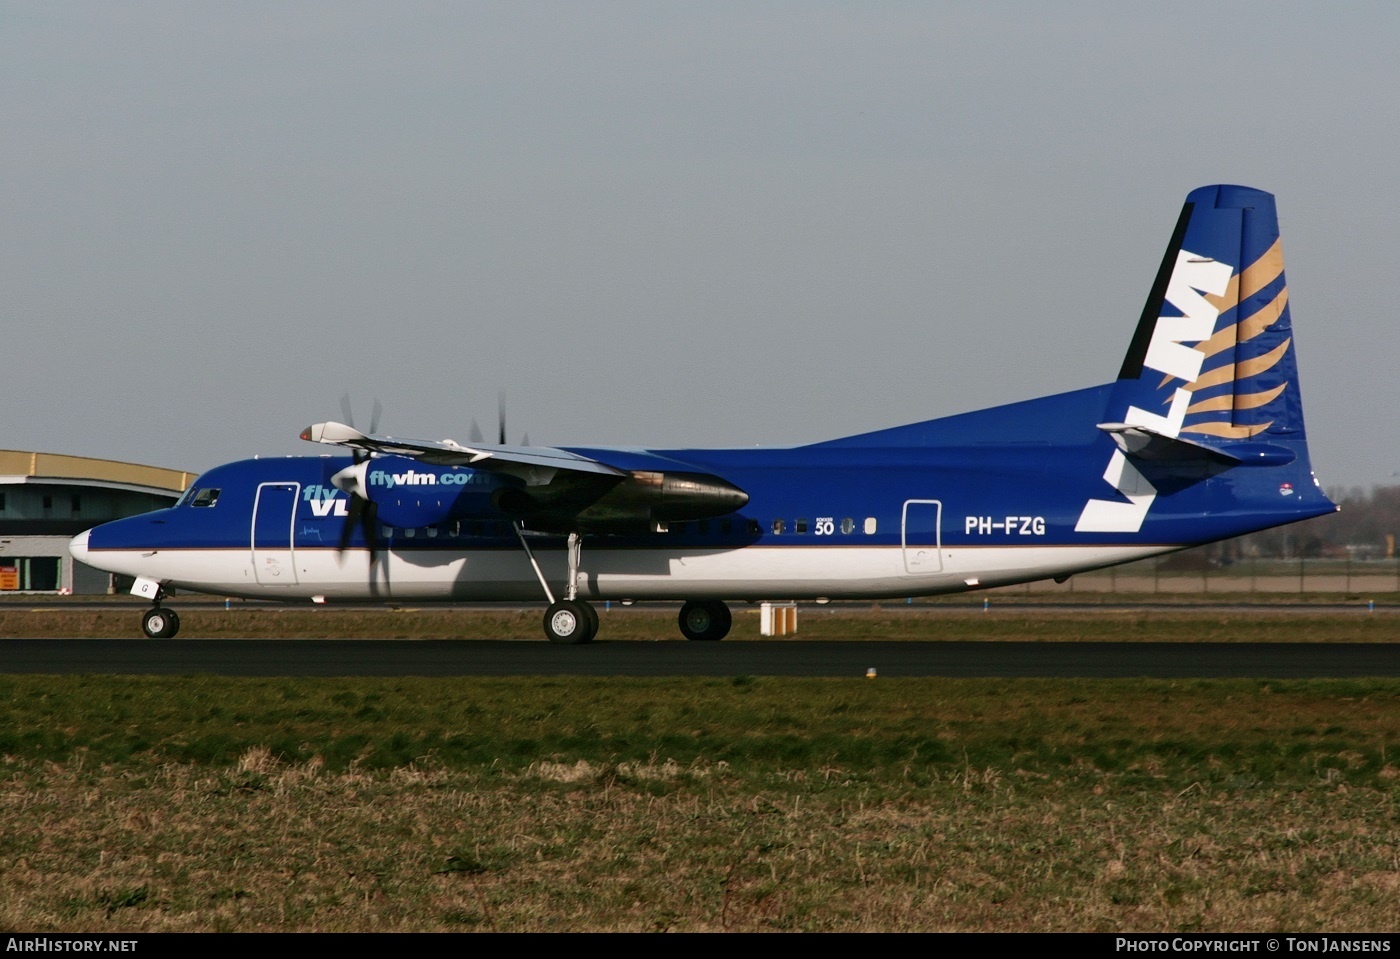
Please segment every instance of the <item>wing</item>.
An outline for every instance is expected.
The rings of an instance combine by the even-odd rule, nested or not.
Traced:
[[[558,470],[581,474],[591,474],[622,478],[630,474],[603,463],[564,450],[545,447],[521,447],[480,444],[463,446],[451,440],[436,441],[398,438],[385,435],[366,434],[350,426],[332,421],[308,426],[299,436],[304,440],[342,446],[367,452],[409,457],[434,465],[463,466],[516,476],[530,486],[548,484]]]
[[[493,497],[492,510],[528,521],[532,528],[544,531],[587,531],[608,532],[663,527],[666,522],[708,518],[733,512],[748,503],[748,493],[722,478],[706,473],[662,468],[622,469],[570,451],[554,448],[475,444],[467,447],[450,440],[428,441],[367,434],[335,421],[308,426],[300,435],[303,440],[342,446],[368,453],[406,457],[432,465],[490,471],[512,478],[513,483]],[[365,499],[379,500],[365,483],[368,458],[341,472],[345,478]],[[656,459],[646,465],[664,466],[664,461]]]

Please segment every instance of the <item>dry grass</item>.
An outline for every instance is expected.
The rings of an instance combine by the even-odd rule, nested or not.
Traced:
[[[377,773],[328,773],[314,764],[283,765],[257,749],[222,771],[176,766],[135,770],[90,770],[77,763],[11,772],[0,794],[7,820],[23,814],[26,837],[7,841],[0,925],[25,930],[941,930],[1394,930],[1400,893],[1394,795],[1319,783],[1284,791],[1212,785],[1124,790],[1113,775],[1082,773],[1066,782],[1023,778],[999,769],[954,769],[925,784],[876,787],[837,770],[779,771],[754,779],[714,767],[537,766],[515,775],[409,768]]]
[[[1399,683],[1392,680],[1319,682],[900,680],[264,680],[1,677],[7,733],[0,746],[0,928],[31,931],[298,930],[1013,930],[1388,931],[1400,925]],[[232,752],[198,745],[212,735]]]

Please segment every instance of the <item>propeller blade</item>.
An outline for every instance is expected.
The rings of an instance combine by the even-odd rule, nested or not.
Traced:
[[[484,437],[477,421],[473,418],[470,423],[469,438],[469,442],[473,444],[480,444],[484,443]]]
[[[348,392],[342,395],[340,403],[344,423],[354,431],[355,427],[350,397]],[[377,434],[383,408],[379,398],[374,398],[369,429],[369,434]],[[356,464],[369,457],[367,453],[355,449],[352,454]]]
[[[506,423],[505,396],[503,391],[498,394],[498,417],[499,421],[498,444],[502,446],[507,445]]]
[[[364,463],[371,458],[366,450],[352,448],[352,467],[337,474],[332,479],[333,485],[347,493],[349,500],[346,519],[342,527],[337,551],[338,561],[342,566],[356,528],[360,530],[369,553],[369,582],[371,593],[377,593],[375,569],[379,559],[380,545],[378,533],[377,510],[375,503],[361,494],[365,487]],[[349,392],[342,395],[340,402],[345,425],[355,432]],[[383,405],[375,398],[371,413],[370,434],[377,433]]]
[[[344,423],[354,431],[354,420],[349,392],[345,392],[340,399],[341,412]],[[351,449],[352,462],[357,465],[369,457],[365,451],[357,449]],[[376,420],[379,412],[376,408],[375,416]],[[302,439],[309,438],[304,432]],[[344,545],[340,550],[343,554]],[[352,495],[352,509],[354,498]],[[375,432],[372,427],[371,432]]]
[[[343,566],[345,554],[349,547],[351,538],[359,520],[359,515],[363,508],[364,500],[351,494],[346,520],[342,525],[340,538],[337,551],[338,562]]]
[[[342,527],[340,540],[338,546],[338,561],[343,565],[345,553],[349,550],[355,529],[359,529],[368,549],[371,586],[373,586],[374,574],[382,547],[380,542],[376,504],[372,501],[352,493],[346,519]]]
[[[372,582],[374,577],[374,570],[379,557],[380,548],[378,534],[377,509],[373,501],[366,500],[360,516],[362,530],[369,552],[369,565],[371,580]]]

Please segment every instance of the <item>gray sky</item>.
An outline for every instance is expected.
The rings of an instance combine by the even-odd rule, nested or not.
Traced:
[[[1277,193],[1314,464],[1324,485],[1389,484],[1400,466],[1392,424],[1400,334],[1385,296],[1397,274],[1400,6],[1392,3],[692,3],[0,2],[0,283],[3,289],[5,447],[73,453],[200,470],[241,456],[319,452],[294,437],[309,422],[335,417],[348,390],[365,427],[375,396],[385,407],[382,432],[465,440],[473,417],[491,434],[498,390],[506,391],[512,437],[548,444],[707,446],[804,443],[1105,382],[1115,375],[1185,193],[1208,182],[1238,182]]]

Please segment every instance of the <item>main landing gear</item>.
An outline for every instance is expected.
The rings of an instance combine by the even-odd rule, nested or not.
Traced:
[[[577,582],[581,557],[581,536],[576,532],[569,533],[567,558],[568,564],[565,599],[556,600],[523,533],[523,524],[518,522],[514,526],[518,538],[549,602],[543,621],[545,635],[552,644],[579,645],[591,642],[598,630],[599,622],[596,612],[590,603],[577,599]]]
[[[550,642],[560,644],[581,644],[591,642],[598,630],[598,619],[596,611],[589,602],[576,600],[563,600],[552,603],[547,609],[544,618],[544,630]]]
[[[568,535],[566,587],[564,599],[556,600],[524,535],[523,524],[516,522],[514,529],[549,602],[543,621],[544,632],[549,641],[556,644],[579,645],[590,643],[597,633],[599,626],[598,614],[592,604],[577,598],[577,584],[581,559],[581,536],[576,531]],[[679,627],[687,639],[701,641],[718,641],[728,634],[733,618],[725,603],[715,600],[685,602],[679,614]]]
[[[718,641],[728,634],[732,624],[731,612],[725,603],[715,600],[691,601],[684,604],[679,615],[679,628],[687,639],[697,641]]]

